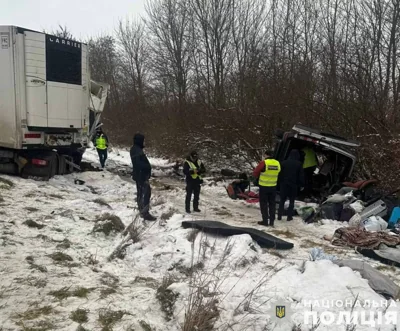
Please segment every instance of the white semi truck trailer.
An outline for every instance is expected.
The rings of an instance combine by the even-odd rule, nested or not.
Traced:
[[[48,179],[55,175],[69,173],[78,168],[82,155],[96,128],[103,110],[109,88],[107,84],[94,82],[90,78],[88,48],[86,44],[14,26],[0,26],[0,173],[20,175],[25,178]]]

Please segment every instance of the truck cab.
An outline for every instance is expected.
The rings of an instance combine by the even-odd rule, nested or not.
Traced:
[[[313,187],[313,194],[323,196],[336,192],[342,185],[342,183],[350,179],[353,173],[356,161],[355,149],[360,146],[360,143],[336,135],[311,128],[301,125],[294,125],[291,131],[285,132],[279,129],[275,134],[277,139],[274,151],[274,158],[282,163],[286,159],[292,149],[296,149],[300,151],[306,147],[312,148],[317,155],[318,165],[312,179]]]

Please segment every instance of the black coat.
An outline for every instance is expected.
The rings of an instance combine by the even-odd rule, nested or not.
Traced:
[[[194,172],[190,167],[188,163],[185,161],[183,165],[183,173],[185,174],[187,183],[191,183],[195,184],[196,183],[200,184],[201,182],[201,180],[199,178],[193,179],[191,176]],[[195,165],[198,170],[198,175],[203,175],[206,171],[205,167],[203,163],[198,161],[195,162],[191,160],[190,156],[188,156],[186,160],[190,161]]]
[[[293,188],[304,187],[304,176],[303,165],[300,159],[300,153],[296,150],[292,150],[289,155],[288,159],[281,163],[281,171],[279,177],[280,186],[285,185]]]
[[[151,166],[149,161],[147,157],[143,151],[144,145],[144,136],[140,134],[136,134],[134,138],[134,144],[131,148],[130,153],[132,164],[133,169],[132,174],[132,178],[137,182],[144,182],[150,179],[151,175]]]

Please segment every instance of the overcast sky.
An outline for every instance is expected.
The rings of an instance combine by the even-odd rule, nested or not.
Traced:
[[[134,18],[145,13],[144,5],[147,0],[0,0],[0,25],[14,25],[34,30],[43,31],[43,29],[50,31],[57,28],[58,24],[65,25],[77,39],[84,40],[90,36],[97,36],[104,33],[112,33],[120,18]]]

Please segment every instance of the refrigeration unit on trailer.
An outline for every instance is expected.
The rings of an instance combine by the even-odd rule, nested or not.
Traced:
[[[90,81],[88,49],[86,44],[14,26],[0,26],[0,115],[0,172],[20,174],[24,177],[42,177],[46,178],[72,171],[75,164],[80,162],[81,155],[89,139],[90,111],[94,112],[97,119],[103,108],[109,85]],[[90,93],[95,87],[95,94]],[[95,103],[99,108],[95,109]]]

